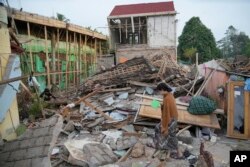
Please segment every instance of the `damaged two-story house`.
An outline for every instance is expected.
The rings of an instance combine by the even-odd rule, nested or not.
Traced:
[[[176,17],[177,12],[175,10],[173,1],[167,2],[145,3],[138,4],[120,5],[114,7],[107,19],[108,21],[110,37],[110,46],[112,50],[116,52],[116,59],[117,63],[121,63],[125,61],[134,57],[142,56],[146,56],[158,50],[167,49],[176,59],[176,26],[177,22]]]

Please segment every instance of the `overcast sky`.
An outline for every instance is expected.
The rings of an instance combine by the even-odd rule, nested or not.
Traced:
[[[185,24],[191,17],[196,16],[200,17],[201,21],[211,30],[217,40],[221,39],[229,26],[232,25],[237,29],[244,32],[250,37],[250,0],[174,0],[175,10],[178,12],[177,17],[178,21],[177,28],[177,35],[180,35]],[[25,11],[51,17],[52,16],[56,16],[56,13],[64,14],[68,19],[69,17],[71,23],[80,25],[86,27],[90,26],[108,35],[107,26],[107,17],[115,5],[139,3],[157,2],[161,2],[164,0],[9,0],[10,6],[18,9],[23,8],[23,11]]]

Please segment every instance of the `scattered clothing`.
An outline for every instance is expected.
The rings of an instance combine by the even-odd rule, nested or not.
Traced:
[[[33,86],[40,87],[40,85],[36,78],[37,77],[31,76],[28,78],[28,85],[31,87],[35,87]]]

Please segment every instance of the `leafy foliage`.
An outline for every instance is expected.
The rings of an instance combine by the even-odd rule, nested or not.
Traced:
[[[192,62],[192,58],[193,59],[195,54],[197,51],[197,49],[195,48],[188,48],[184,50],[184,56],[187,58],[189,58],[189,61]]]
[[[245,55],[250,56],[250,40],[248,36],[243,32],[238,32],[238,30],[231,25],[232,26],[229,26],[225,34],[226,34],[226,36],[217,42],[217,45],[220,49],[222,53],[224,58],[235,57],[233,56],[241,55]]]
[[[59,21],[63,21],[67,23],[70,21],[70,20],[63,15],[64,14],[57,13],[57,18]]]
[[[201,21],[199,17],[192,17],[186,24],[181,35],[178,40],[179,40],[178,51],[178,56],[181,60],[185,61],[190,60],[192,64],[195,60],[193,56],[194,54],[195,48],[199,55],[199,62],[205,62],[214,58],[218,58],[220,56],[220,52],[216,46],[215,38],[214,37],[210,29],[207,28]],[[187,55],[191,55],[191,58],[188,56]]]

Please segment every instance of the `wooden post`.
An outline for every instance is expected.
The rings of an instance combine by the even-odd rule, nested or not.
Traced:
[[[55,63],[56,55],[56,47],[55,49],[56,45],[56,38],[54,30],[52,32],[51,46],[52,58],[52,69],[54,73],[56,70],[56,61]],[[56,82],[56,74],[53,74],[52,79],[52,84],[55,84]]]
[[[68,29],[66,29],[66,56],[65,54],[66,58],[66,66],[65,73],[66,71],[65,78],[65,87],[67,90],[68,86],[68,76],[67,71],[68,67],[67,69],[68,65]]]
[[[102,50],[101,41],[99,41],[99,55],[100,57],[104,54],[102,54]]]
[[[97,67],[97,40],[98,39],[94,38],[95,39],[94,48],[95,52],[94,50],[94,71],[96,71]]]
[[[81,40],[81,34],[79,34],[78,49],[79,64],[78,67],[79,67],[78,70],[79,70],[78,77],[78,85],[79,85],[81,81],[82,69],[82,56],[81,49],[82,51],[81,46],[82,40],[81,42],[82,38]]]
[[[50,86],[51,85],[50,80],[50,69],[49,65],[50,67],[49,61],[48,50],[47,35],[47,28],[48,27],[44,26],[45,40],[45,45],[46,59],[46,65],[47,79],[47,86]]]
[[[84,66],[85,70],[84,75],[85,73],[85,78],[87,78],[88,74],[87,76],[88,72],[87,65],[88,64],[87,61],[87,52],[86,54],[87,48],[87,35],[85,35],[85,44],[84,42],[85,47],[84,60]]]
[[[77,60],[76,51],[76,34],[74,31],[74,56]],[[75,80],[76,82],[76,74],[74,71],[73,76],[73,80],[74,86],[76,84]],[[76,61],[74,61],[72,62],[73,66],[73,70],[76,71]]]
[[[67,71],[69,71],[69,72],[68,74],[67,72],[68,78],[67,76],[68,80],[68,87],[70,87],[71,81],[70,80],[70,76],[72,72],[70,72],[71,71],[70,66],[71,68],[71,47],[72,37],[70,33],[69,35],[69,47],[68,62]]]
[[[31,49],[32,41],[29,43],[29,55],[31,66],[31,70],[34,71],[34,67],[32,53]],[[30,33],[30,26],[29,22],[27,22],[27,26],[28,36],[29,40],[31,40]]]
[[[59,43],[60,37],[59,30],[57,27],[57,71],[61,71],[60,66],[60,55],[59,51],[60,47],[60,41]],[[61,76],[59,73],[58,78],[58,82],[59,84],[61,80]]]

